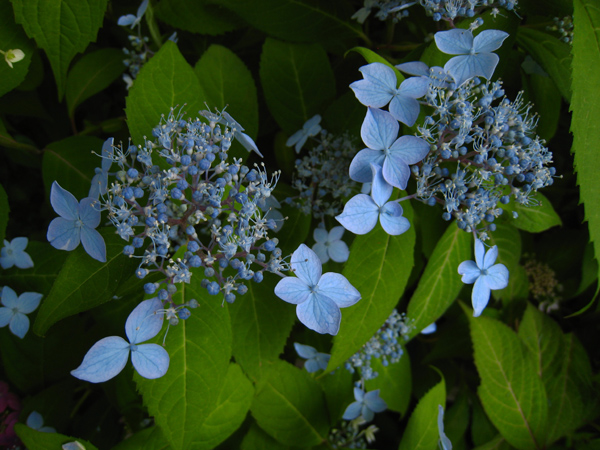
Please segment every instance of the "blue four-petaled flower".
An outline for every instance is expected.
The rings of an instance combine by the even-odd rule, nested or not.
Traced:
[[[383,179],[381,166],[375,164],[371,164],[373,182],[371,188],[371,195],[359,194],[350,199],[346,204],[342,213],[335,218],[348,230],[356,234],[362,235],[371,231],[376,226],[378,219],[382,227],[389,235],[398,235],[403,233],[410,228],[410,223],[403,215],[403,210],[397,201],[388,201],[394,189]]]
[[[343,420],[353,420],[360,416],[367,422],[370,422],[373,418],[375,413],[383,412],[388,407],[384,400],[379,397],[379,389],[365,393],[362,389],[355,387],[354,390],[355,402],[351,403],[346,409],[343,415]]]
[[[473,316],[478,317],[486,307],[489,301],[491,290],[497,290],[507,287],[509,279],[509,273],[507,268],[502,264],[494,264],[498,255],[498,249],[495,245],[486,252],[484,245],[478,238],[475,242],[475,256],[476,262],[471,260],[462,262],[458,268],[458,272],[462,277],[462,282],[466,284],[474,284],[472,295],[472,303],[474,310]]]
[[[389,111],[395,119],[409,126],[414,124],[419,114],[420,106],[416,99],[426,95],[430,80],[420,77],[412,77],[405,80],[396,89],[397,79],[394,70],[382,63],[372,63],[359,69],[365,78],[349,85],[359,101],[365,106],[381,108],[389,103]]]
[[[157,313],[163,306],[158,298],[143,301],[130,313],[125,325],[125,330],[129,342],[118,336],[111,336],[102,339],[92,346],[85,356],[80,366],[70,373],[77,378],[94,383],[104,382],[118,375],[126,365],[130,352],[133,366],[143,378],[153,379],[161,377],[167,372],[169,365],[169,356],[167,352],[162,346],[155,344],[139,344],[156,336],[162,328],[164,318],[164,314]]]
[[[298,318],[305,326],[322,334],[327,333],[335,336],[339,330],[341,319],[341,313],[340,308],[351,306],[360,300],[361,296],[358,290],[351,285],[343,275],[331,272],[322,274],[322,264],[317,254],[304,244],[301,244],[291,257],[291,267],[297,277],[286,277],[279,281],[275,288],[275,294],[286,302],[297,305],[296,310]]]
[[[113,148],[114,138],[110,137],[104,142],[101,153],[102,160],[101,167],[95,169],[96,174],[94,176],[91,181],[91,185],[88,196],[94,198],[99,198],[99,195],[106,195],[108,184],[108,172],[113,162],[114,146]]]
[[[304,365],[304,367],[310,374],[319,370],[325,370],[327,366],[330,359],[330,355],[325,353],[318,352],[315,348],[310,346],[297,343],[294,343],[294,347],[299,356],[307,360]]]
[[[29,318],[25,315],[34,311],[38,306],[43,294],[32,292],[26,292],[17,297],[16,292],[7,286],[3,286],[1,297],[2,308],[0,306],[0,328],[9,325],[10,332],[22,339],[28,331],[30,324]]]
[[[499,57],[492,52],[498,49],[508,36],[507,32],[496,30],[484,30],[475,37],[470,30],[456,28],[451,30],[437,32],[434,37],[438,49],[444,53],[458,56],[452,58],[444,65],[444,70],[454,77],[457,87],[467,80],[476,76],[482,76],[490,80],[499,61]]]
[[[331,259],[336,262],[342,263],[348,260],[349,254],[349,249],[346,243],[341,240],[345,228],[337,226],[332,228],[329,232],[323,228],[315,228],[313,235],[316,243],[312,248],[314,252],[318,255],[323,265]]]
[[[51,245],[57,249],[70,251],[75,249],[81,241],[86,252],[95,259],[101,262],[106,262],[106,249],[104,240],[100,234],[95,228],[100,224],[101,214],[93,205],[98,201],[90,197],[83,198],[79,203],[70,192],[63,189],[56,181],[52,183],[50,200],[54,209],[61,217],[56,218],[50,223],[47,234],[47,238]]]
[[[402,136],[398,139],[399,123],[389,112],[369,107],[361,128],[361,136],[363,141],[368,148],[359,151],[352,161],[349,170],[350,178],[361,183],[371,182],[372,178],[371,163],[381,165],[383,176],[387,183],[400,189],[405,189],[411,173],[409,165],[418,163],[428,154],[430,147],[426,140],[413,136]]]
[[[317,114],[305,122],[302,129],[296,132],[288,138],[285,145],[289,147],[294,146],[296,153],[299,153],[301,149],[304,145],[309,137],[316,136],[321,130],[320,122],[321,120],[321,116]]]
[[[0,266],[4,269],[8,269],[15,266],[21,269],[33,268],[34,264],[29,254],[26,253],[25,250],[28,244],[28,239],[25,237],[18,237],[10,241],[4,240],[4,246],[0,251]]]

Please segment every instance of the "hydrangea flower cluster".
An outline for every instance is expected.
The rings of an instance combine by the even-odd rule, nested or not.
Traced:
[[[343,202],[354,193],[360,190],[360,185],[346,176],[352,158],[356,152],[356,145],[354,140],[347,134],[336,136],[327,132],[327,130],[322,129],[314,134],[301,134],[299,140],[288,140],[288,146],[294,145],[299,151],[298,144],[304,144],[309,136],[314,138],[310,140],[315,143],[309,151],[308,155],[296,160],[295,165],[296,171],[292,186],[299,191],[299,197],[289,197],[284,201],[298,208],[305,214],[311,214],[318,219],[339,214],[342,210]],[[307,130],[315,129],[314,125]],[[313,120],[309,119],[307,124]],[[306,125],[299,133],[305,129]]]
[[[434,21],[446,20],[451,21],[461,17],[473,17],[477,14],[479,14],[485,9],[491,8],[495,11],[501,8],[511,11],[517,7],[518,1],[514,0],[404,0],[364,0],[364,6],[357,11],[352,17],[360,23],[364,23],[374,9],[378,11],[373,16],[380,20],[384,21],[389,18],[395,23],[409,16],[408,8],[418,3],[425,9],[427,14],[432,17]]]
[[[386,321],[370,340],[356,353],[346,361],[345,367],[350,373],[354,373],[356,369],[360,369],[361,378],[365,380],[376,378],[379,374],[371,368],[371,363],[373,358],[380,359],[383,366],[387,366],[390,363],[397,363],[403,354],[402,343],[408,341],[408,335],[412,328],[404,314],[400,314],[394,309]]]

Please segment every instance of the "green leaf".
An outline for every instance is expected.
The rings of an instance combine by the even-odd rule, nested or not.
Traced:
[[[512,202],[502,207],[505,210],[504,215],[511,218],[509,223],[517,228],[532,233],[536,233],[544,231],[554,226],[561,225],[561,220],[548,199],[542,194],[537,192],[534,198],[540,204],[536,206],[526,206]],[[517,212],[518,217],[512,218],[512,211]]]
[[[86,450],[97,450],[97,448],[89,442],[85,440],[56,433],[51,433],[41,432],[19,423],[14,428],[16,433],[27,448],[39,450],[55,450],[62,447],[63,444],[76,441],[82,444]]]
[[[343,13],[337,13],[333,8],[339,6],[339,2],[324,2],[316,6],[315,2],[307,3],[296,0],[255,0],[251,2],[236,0],[212,0],[214,3],[224,5],[251,25],[267,34],[276,38],[293,42],[318,42],[329,43],[351,38],[363,36],[360,26],[349,19],[353,11],[344,10]]]
[[[523,290],[523,279],[518,275],[514,276],[517,272],[525,270],[519,264],[521,257],[521,237],[519,231],[509,222],[508,224],[498,223],[495,230],[490,234],[490,239],[485,243],[491,246],[498,245],[498,257],[495,263],[504,264],[509,271],[509,285],[504,289],[492,291],[494,298],[509,301],[519,298],[526,298],[528,294],[528,289]],[[527,287],[527,282],[524,286]]]
[[[290,205],[286,203],[282,203],[280,210],[285,220],[281,229],[276,235],[279,241],[278,247],[282,249],[283,254],[291,254],[297,249],[299,245],[305,242],[309,239],[309,233],[311,229],[311,215],[303,214],[299,208]],[[296,153],[290,148],[286,148],[293,154],[295,159]],[[294,195],[299,191],[293,191]]]
[[[58,2],[50,2],[43,0],[12,0],[16,21],[22,25],[27,35],[35,40],[39,47],[45,50],[49,60],[56,79],[59,99],[63,97],[69,65],[75,55],[84,51],[90,42],[95,41],[98,31],[102,24],[107,5],[107,0],[88,0],[84,2],[77,0],[65,0]]]
[[[193,2],[186,0],[161,0],[154,9],[157,18],[162,21],[176,28],[200,34],[213,36],[222,34],[235,29],[242,23],[237,16],[220,5],[216,4],[211,4],[205,0],[197,0]]]
[[[126,112],[128,125],[134,144],[144,145],[144,136],[151,137],[152,129],[160,124],[161,114],[167,116],[172,108],[180,108],[188,113],[188,117],[193,119],[198,116],[198,111],[205,109],[204,104],[206,97],[193,70],[180,53],[175,43],[167,41],[148,63],[143,66],[130,90],[126,102]]]
[[[446,395],[445,383],[443,379],[442,381],[429,390],[421,399],[412,413],[402,437],[398,450],[430,450],[436,448],[439,436],[437,420],[439,411],[439,405],[445,408]]]
[[[342,273],[361,294],[362,298],[358,303],[342,311],[342,319],[339,333],[335,336],[327,372],[340,366],[366,343],[379,329],[387,319],[403,294],[414,263],[415,230],[412,226],[404,234],[397,236],[390,236],[378,224],[375,229],[366,235],[358,236],[353,241],[349,258]],[[404,202],[404,216],[412,223],[413,212],[409,202]]]
[[[25,55],[23,60],[14,63],[12,68],[5,62],[4,55],[0,54],[0,80],[3,80],[0,84],[0,97],[21,84],[25,78],[28,72],[34,47],[21,28],[14,21],[13,9],[9,0],[0,0],[0,38],[1,46],[0,50],[4,51],[18,49],[22,50]]]
[[[495,438],[488,442],[482,445],[476,447],[474,450],[511,450],[514,448],[508,444],[505,439],[502,435],[498,434]]]
[[[249,283],[247,293],[233,304],[228,307],[231,317],[233,333],[233,355],[244,371],[255,381],[259,379],[263,370],[267,366],[267,362],[274,362],[282,352],[296,317],[295,308],[275,297],[274,288],[277,281],[273,275],[267,274],[262,283]]]
[[[242,450],[289,450],[292,448],[281,444],[264,431],[255,423],[253,423],[242,441],[240,448]],[[293,447],[296,449],[299,447]]]
[[[139,431],[112,448],[112,450],[167,450],[171,448],[168,444],[161,432],[159,426],[153,426],[140,431]]]
[[[92,136],[72,136],[48,145],[44,152],[42,163],[42,171],[47,197],[49,197],[52,183],[56,181],[65,189],[73,194],[76,198],[81,199],[88,196],[92,179],[95,174],[95,168],[100,166],[102,161],[100,157],[92,153],[93,151],[100,155],[103,144],[102,140]]]
[[[383,366],[378,358],[371,358],[371,366],[374,371],[378,373],[378,377],[365,381],[366,390],[371,391],[376,389],[380,389],[380,396],[386,403],[389,410],[405,415],[407,411],[411,398],[412,388],[412,379],[410,358],[405,348],[399,361],[395,363],[391,363],[387,366]]]
[[[345,57],[351,52],[355,52],[361,55],[365,60],[369,64],[376,62],[381,63],[385,65],[394,70],[395,75],[396,73],[397,83],[399,84],[403,82],[405,78],[399,70],[385,58],[377,53],[367,48],[363,47],[354,47],[347,51]]]
[[[66,84],[66,99],[69,117],[73,118],[76,107],[88,98],[105,89],[123,73],[125,69],[123,62],[123,51],[111,48],[105,48],[87,54],[77,61],[68,74]]]
[[[325,105],[332,100],[335,94],[335,82],[332,70],[325,50],[317,44],[294,44],[278,41],[268,37],[263,46],[260,67],[260,78],[268,108],[279,126],[290,135],[302,128],[303,124],[315,114],[322,113]]]
[[[227,48],[213,43],[204,53],[193,69],[205,94],[205,99],[212,111],[215,107],[222,111],[227,106],[227,112],[240,124],[245,128],[245,133],[255,139],[258,132],[258,103],[256,87],[252,75],[244,63],[237,55]]]
[[[306,371],[297,368],[283,361],[279,360],[264,369],[263,376],[256,385],[256,393],[250,411],[261,428],[282,444],[294,446],[314,446],[326,440],[329,429],[325,403],[322,390],[318,384]]]
[[[0,186],[0,242],[3,243],[6,233],[6,228],[8,223],[10,210],[7,194],[1,184]]]
[[[518,450],[541,449],[548,411],[545,389],[538,374],[534,358],[515,333],[503,323],[484,316],[473,318],[468,308],[462,305],[469,319],[476,366],[481,379],[478,394],[487,415],[506,440]]]
[[[195,298],[200,305],[187,320],[180,320],[177,326],[170,327],[166,340],[165,347],[170,356],[170,368],[163,377],[153,380],[144,379],[135,373],[134,378],[143,397],[144,403],[160,428],[165,438],[173,448],[182,449],[196,448],[200,440],[207,440],[205,426],[210,427],[221,412],[214,410],[219,406],[219,402],[235,402],[246,395],[247,381],[243,381],[240,391],[236,391],[235,398],[227,399],[229,393],[222,390],[227,385],[231,391],[231,378],[227,380],[231,350],[232,333],[228,310],[221,306],[222,299],[210,295],[200,284],[202,273],[196,269],[192,269],[193,274],[190,284],[179,284],[177,293],[172,297],[177,305]],[[238,418],[220,416],[226,421],[235,422]],[[159,343],[164,339],[159,335],[153,341]],[[231,377],[235,379],[236,374],[232,373]],[[231,410],[234,414],[239,411]]]
[[[574,135],[572,149],[581,200],[584,204],[585,218],[588,223],[590,241],[594,243],[595,259],[600,262],[600,191],[597,187],[597,176],[600,165],[598,158],[597,145],[600,140],[600,100],[597,95],[600,89],[600,80],[597,76],[597,68],[600,64],[600,11],[596,2],[589,0],[575,0],[573,18],[576,30],[573,41],[572,88],[573,94],[571,106],[572,116],[571,131]]]
[[[252,402],[254,391],[254,387],[244,374],[238,365],[231,363],[224,383],[221,388],[215,407],[210,413],[200,428],[198,434],[193,443],[193,450],[209,450],[214,448],[228,437],[241,425],[245,418]]]
[[[348,371],[341,367],[340,370],[325,374],[316,378],[324,392],[330,419],[330,425],[335,426],[342,418],[343,414],[350,403],[355,401],[353,393],[353,375]]]
[[[547,142],[556,134],[560,117],[561,103],[561,96],[554,83],[550,77],[532,73],[526,77],[522,77],[525,92],[528,96],[527,100],[533,102],[533,110],[537,112],[538,122],[536,128],[536,133]]]
[[[111,300],[123,281],[127,279],[134,271],[138,264],[136,259],[126,257],[123,253],[124,241],[109,228],[99,230],[106,242],[107,260],[105,264],[90,258],[81,245],[69,254],[47,297],[43,300],[36,320],[33,329],[36,334],[43,336],[53,324],[64,318],[89,309]]]
[[[571,57],[569,44],[562,42],[557,38],[547,33],[530,28],[524,27],[519,27],[517,35],[517,43],[526,50],[531,56],[550,76],[563,97],[567,102],[571,100]]]
[[[410,333],[411,338],[415,336],[423,329],[438,319],[454,301],[464,285],[457,270],[461,262],[473,259],[472,252],[472,236],[452,223],[446,230],[438,242],[407,308],[407,317],[414,320],[413,324],[414,328]]]

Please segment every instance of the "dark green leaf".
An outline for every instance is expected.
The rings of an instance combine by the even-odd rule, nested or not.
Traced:
[[[561,96],[554,83],[550,77],[534,73],[526,77],[522,77],[526,94],[528,94],[528,100],[533,103],[533,110],[538,113],[538,121],[536,129],[537,134],[548,142],[555,134],[557,130],[560,117],[561,101]]]
[[[0,97],[18,86],[25,78],[28,72],[34,48],[32,44],[23,31],[14,21],[13,9],[9,0],[0,0],[0,38],[1,46],[0,50],[4,51],[18,49],[22,50],[25,55],[24,59],[18,62],[14,62],[12,68],[8,65],[4,59],[4,55],[0,54],[0,80],[3,80],[0,84]]]
[[[374,371],[378,373],[378,376],[365,382],[366,389],[369,391],[380,389],[380,396],[387,404],[389,410],[397,412],[403,415],[406,414],[411,399],[412,389],[412,379],[410,359],[406,348],[399,361],[395,363],[391,363],[387,366],[383,366],[378,358],[371,359],[371,366]]]
[[[241,450],[290,450],[290,447],[282,444],[277,441],[264,431],[255,423],[250,428],[243,440],[241,446]]]
[[[43,0],[12,0],[16,21],[22,25],[28,36],[34,39],[41,48],[45,50],[53,70],[57,84],[59,100],[63,96],[70,62],[76,54],[84,51],[90,42],[95,41],[98,31],[101,27],[107,5],[107,0],[88,0],[84,2],[77,0],[66,0],[58,2],[50,2]]]
[[[478,394],[487,415],[506,440],[517,449],[524,450],[541,448],[548,414],[548,406],[544,386],[538,374],[533,356],[512,330],[499,321],[484,316],[473,318],[468,308],[464,307],[466,313],[469,318],[476,366],[481,379]]]
[[[317,380],[320,384],[324,393],[330,417],[330,424],[335,425],[341,420],[344,412],[348,405],[355,401],[353,394],[353,375],[344,368],[317,377]]]
[[[197,0],[191,3],[187,0],[161,0],[154,9],[157,18],[174,27],[195,33],[210,35],[219,35],[238,28],[241,23],[238,17],[220,5],[216,4],[211,4],[205,0]]]
[[[399,450],[430,450],[435,448],[439,439],[439,435],[437,419],[440,405],[445,409],[446,395],[445,383],[443,379],[442,381],[428,391],[421,399],[412,413],[402,437],[399,448]]]
[[[570,101],[571,93],[571,57],[569,44],[562,42],[557,38],[547,33],[530,28],[524,27],[518,28],[517,41],[531,56],[550,76],[556,85],[561,94],[566,101]]]
[[[193,118],[198,117],[198,111],[205,109],[204,104],[206,97],[193,70],[185,60],[174,43],[168,40],[147,64],[143,66],[130,90],[126,102],[126,112],[129,129],[134,143],[140,145],[144,144],[144,136],[151,137],[152,129],[160,124],[161,114],[167,116],[172,108],[181,109],[188,112],[187,117]]]
[[[452,223],[447,229],[437,244],[414,293],[408,305],[407,314],[408,318],[413,319],[413,329],[409,335],[415,336],[423,329],[438,319],[454,301],[464,285],[457,270],[461,262],[473,259],[472,252],[472,236]]]
[[[322,390],[316,381],[305,371],[297,368],[283,361],[279,360],[263,369],[263,376],[256,385],[256,394],[251,407],[251,412],[261,428],[282,444],[296,446],[314,446],[326,440],[329,429],[325,403]]]
[[[78,105],[93,95],[105,89],[123,73],[125,69],[123,62],[124,56],[121,50],[110,48],[105,48],[85,55],[75,64],[68,74],[66,84],[66,99],[69,115],[72,118]]]
[[[322,47],[316,44],[291,44],[267,38],[263,46],[263,51],[261,57],[260,74],[261,82],[267,104],[271,113],[281,128],[289,134],[293,133],[302,128],[303,124],[314,115],[323,112],[323,107],[335,96],[335,82],[326,52]]]
[[[356,236],[351,247],[350,256],[342,273],[361,294],[362,298],[358,303],[342,311],[342,319],[339,333],[335,338],[327,371],[334,370],[360,349],[380,328],[392,312],[403,293],[414,263],[415,230],[412,226],[407,232],[398,236],[389,236],[378,223],[375,229],[366,235]],[[413,212],[409,202],[403,204],[405,217],[412,222]]]
[[[216,106],[221,112],[226,106],[226,111],[245,129],[245,133],[255,139],[258,132],[258,104],[256,88],[252,75],[244,63],[237,55],[227,48],[213,43],[204,53],[193,69],[198,78],[207,103],[212,111]]]
[[[101,166],[102,161],[100,157],[103,141],[95,137],[89,136],[72,136],[65,139],[49,144],[45,150],[42,163],[42,172],[47,195],[49,197],[52,183],[56,181],[65,189],[72,193],[78,200],[88,196],[92,179],[95,174],[95,168]],[[92,152],[96,152],[95,156]]]
[[[515,227],[532,233],[536,233],[544,231],[554,226],[562,224],[561,220],[548,199],[542,194],[537,192],[534,198],[539,204],[536,206],[525,206],[512,202],[503,206],[504,214],[511,218],[514,211],[519,215],[515,218],[508,222]]]
[[[361,126],[365,116],[366,112],[365,106],[360,103],[355,97],[354,92],[348,91],[331,103],[331,104],[326,110],[323,116],[323,125],[325,129],[330,132],[339,134],[348,133],[355,141],[357,150],[361,145],[359,135]]]
[[[162,434],[158,426],[152,426],[134,434],[117,445],[111,450],[167,450],[171,448]]]
[[[598,159],[597,145],[600,140],[600,101],[597,94],[600,89],[600,82],[596,69],[600,64],[600,13],[596,2],[591,0],[574,0],[575,9],[573,18],[576,29],[573,41],[572,83],[573,97],[571,105],[572,116],[571,131],[574,137],[572,148],[574,155],[574,163],[579,186],[580,198],[583,203],[590,236],[590,241],[594,243],[594,248],[596,261],[600,261],[600,191],[597,187],[597,176],[600,163]]]
[[[136,374],[134,378],[143,396],[144,402],[172,448],[181,449],[196,448],[197,441],[206,439],[204,426],[210,424],[211,416],[219,405],[218,400],[225,402],[230,393],[222,391],[225,385],[231,387],[231,379],[227,381],[231,351],[232,334],[228,310],[221,306],[222,298],[211,296],[200,285],[202,273],[194,269],[190,284],[179,284],[177,293],[173,297],[177,305],[195,298],[200,305],[187,320],[180,320],[177,326],[170,327],[166,340],[165,347],[170,356],[170,368],[163,377],[153,380],[143,378]],[[244,396],[247,389],[245,385],[236,395]],[[153,340],[159,344],[163,339],[161,333]],[[229,417],[223,420],[233,419]]]
[[[296,317],[295,308],[274,296],[274,288],[277,281],[273,275],[267,274],[261,284],[253,283],[248,284],[248,292],[229,307],[233,332],[233,354],[236,360],[247,374],[254,380],[258,380],[266,363],[275,361],[282,352]]]
[[[100,230],[106,243],[107,263],[102,263],[91,258],[81,245],[69,254],[47,297],[43,300],[36,320],[33,329],[36,334],[43,336],[52,325],[61,319],[92,308],[110,300],[121,284],[125,280],[133,273],[138,264],[136,259],[126,257],[123,253],[124,241],[109,228]]]
[[[519,292],[523,284],[523,280],[516,273],[525,270],[519,264],[521,257],[521,237],[518,230],[508,222],[508,224],[499,223],[494,231],[490,235],[490,240],[486,241],[486,245],[498,245],[498,257],[495,263],[504,264],[509,271],[509,285],[504,289],[492,291],[494,298],[509,301],[518,298],[523,298],[527,296],[528,291]]]
[[[97,448],[89,442],[85,440],[56,433],[48,433],[35,430],[23,424],[15,424],[15,431],[19,437],[29,449],[44,450],[55,450],[59,448],[64,444],[76,441],[83,445],[86,450],[97,450]]]

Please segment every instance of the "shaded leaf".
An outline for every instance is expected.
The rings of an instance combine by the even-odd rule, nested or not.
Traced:
[[[542,194],[537,192],[534,198],[539,204],[536,206],[525,206],[512,202],[506,205],[503,205],[504,213],[507,217],[511,217],[510,224],[519,229],[533,233],[542,232],[554,226],[561,225],[562,222],[549,200]],[[516,212],[519,217],[513,218],[512,212]]]
[[[242,22],[237,16],[220,5],[214,4],[204,0],[198,0],[191,2],[184,0],[161,0],[155,7],[154,12],[157,18],[174,27],[184,30],[205,35],[219,35],[238,28]]]
[[[85,440],[56,433],[48,433],[35,430],[23,424],[15,424],[15,431],[19,437],[27,447],[27,448],[39,450],[55,450],[64,444],[76,441],[82,444],[86,450],[97,450],[97,448],[89,442]]]
[[[152,426],[136,433],[121,442],[111,450],[168,450],[170,447],[160,430],[159,426]]]
[[[397,412],[405,416],[411,399],[412,389],[412,379],[410,358],[406,349],[397,363],[389,363],[388,366],[383,366],[378,358],[371,359],[371,368],[380,375],[365,382],[366,390],[371,391],[376,389],[380,389],[380,396],[386,403],[389,410]]]

